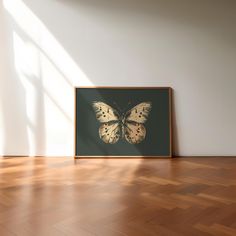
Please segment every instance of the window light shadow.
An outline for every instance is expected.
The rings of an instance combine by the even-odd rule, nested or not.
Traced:
[[[25,97],[25,106],[27,133],[29,141],[29,149],[27,155],[35,156],[36,155],[73,155],[74,137],[74,86],[94,85],[85,74],[78,66],[62,46],[47,28],[45,25],[22,0],[10,0],[12,1],[3,0],[3,6],[10,17],[13,42],[13,53],[15,70],[17,74],[16,78],[21,84],[24,89]],[[96,140],[86,140],[96,145]],[[135,146],[131,148],[137,149]]]
[[[17,74],[15,77],[20,83],[24,90],[25,98],[27,131],[27,135],[29,140],[29,150],[25,150],[27,155],[73,155],[73,141],[74,94],[74,86],[79,83],[81,85],[92,85],[92,83],[86,76],[47,28],[29,8],[20,0],[15,0],[9,1],[5,0],[3,3],[4,8],[10,16],[13,46],[13,54],[15,70]],[[6,126],[7,119],[4,119],[4,126]],[[9,132],[6,130],[5,135]]]

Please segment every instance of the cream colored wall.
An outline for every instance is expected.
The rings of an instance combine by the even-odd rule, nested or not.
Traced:
[[[171,86],[174,90],[174,129],[175,153],[179,155],[236,155],[236,107],[236,2],[232,0],[147,0],[143,1],[135,0],[49,0],[4,0],[0,21],[1,62],[0,67],[1,82],[0,155],[73,155],[73,87],[82,85],[139,86]]]

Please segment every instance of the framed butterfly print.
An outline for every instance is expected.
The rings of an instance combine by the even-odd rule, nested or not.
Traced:
[[[104,157],[123,158],[125,157],[130,158],[141,157],[145,158],[168,157],[172,157],[172,138],[171,115],[171,88],[167,87],[77,87],[75,90],[75,158],[84,157],[89,158]]]

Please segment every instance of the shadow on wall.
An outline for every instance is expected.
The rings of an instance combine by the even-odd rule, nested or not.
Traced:
[[[223,72],[229,67],[228,78],[234,73],[231,69],[230,59],[236,58],[231,52],[236,40],[235,30],[228,29],[234,29],[236,2],[218,0],[214,1],[210,0],[203,1],[173,0],[123,0],[119,1],[99,0],[72,0],[48,1],[24,0],[25,4],[38,16],[75,61],[85,71],[87,76],[92,79],[92,84],[101,85],[172,86],[175,90],[173,110],[174,141],[174,153],[178,155],[181,149],[191,149],[188,144],[196,141],[201,142],[203,135],[210,136],[216,125],[222,121],[220,116],[216,116],[213,111],[208,117],[218,120],[210,129],[209,120],[203,121],[204,125],[197,129],[192,128],[192,122],[196,124],[202,117],[201,112],[207,110],[201,109],[201,104],[196,101],[200,100],[205,106],[206,91],[216,85],[215,94],[218,99],[213,105],[221,102],[217,93],[221,92]],[[200,111],[192,108],[191,97],[189,103],[184,101],[192,94]],[[180,123],[182,135],[182,142],[179,142],[176,131]],[[211,149],[202,142],[202,146],[196,149]],[[217,72],[216,68],[221,66],[226,69]],[[80,84],[77,78],[73,77],[73,82]],[[216,143],[222,138],[217,138],[212,144]],[[60,64],[59,68],[65,68],[65,65]],[[212,105],[209,101],[206,107]],[[193,109],[189,115],[188,109]],[[45,52],[51,51],[46,48]],[[189,89],[195,93],[188,92]],[[204,89],[201,83],[204,82]],[[52,61],[57,61],[54,57]],[[44,8],[47,3],[47,9]]]
[[[235,44],[236,38],[234,31],[230,33],[225,33],[226,29],[234,28],[235,22],[235,16],[236,2],[229,1],[231,4],[226,4],[227,1],[217,0],[212,4],[213,0],[199,1],[195,1],[181,0],[177,2],[174,0],[123,0],[119,1],[99,0],[61,0],[56,3],[47,3],[48,10],[45,12],[45,5],[38,1],[23,0],[47,26],[50,30],[63,45],[79,65],[85,70],[87,75],[91,78],[102,83],[112,84],[110,78],[119,81],[127,83],[127,77],[131,85],[139,83],[143,85],[143,78],[145,78],[147,84],[164,83],[164,78],[159,79],[156,75],[161,68],[162,62],[168,59],[170,65],[179,54],[178,47],[182,49],[185,42],[183,39],[184,34],[192,40],[191,44],[201,45],[201,39],[205,42],[209,41],[230,46]],[[166,54],[171,54],[172,58],[165,58],[162,48],[167,49]],[[108,63],[115,65],[111,73],[107,67]],[[57,13],[52,17],[53,13],[51,9],[57,9]],[[162,61],[159,61],[158,54],[162,54]],[[172,39],[175,39],[174,45]]]
[[[26,49],[27,40],[24,36],[24,33],[17,24],[17,22],[14,22],[9,15],[5,14],[5,25],[7,29],[4,33],[8,40],[5,40],[4,45],[6,45],[5,54],[5,75],[1,81],[2,83],[1,90],[2,88],[1,96],[3,120],[3,128],[2,132],[3,140],[2,155],[36,155],[36,153],[40,154],[45,152],[45,137],[44,98],[42,81],[40,75],[40,68],[38,68],[39,75],[35,79],[32,75],[28,78],[24,75],[24,71],[31,66],[29,63],[32,58],[28,58],[28,53]],[[8,6],[5,1],[4,10]],[[8,17],[10,17],[10,23]]]
[[[12,54],[12,41],[8,38],[6,38],[6,22],[4,18],[3,9],[4,9],[1,3],[0,6],[0,15],[1,45],[2,45],[0,54],[1,66],[0,70],[1,74],[0,83],[0,93],[1,123],[1,134],[2,142],[1,140],[2,150],[0,155],[9,155],[14,154],[19,155],[28,153],[29,149],[29,140],[27,132],[27,126],[26,101],[25,91],[14,70],[11,69],[14,67],[13,62],[9,58],[8,53]],[[18,143],[19,145],[15,145]]]
[[[0,97],[2,121],[1,129],[2,137],[2,147],[3,151],[2,151],[1,155],[22,155],[20,154],[26,155],[29,150],[29,141],[27,128],[28,120],[26,113],[26,102],[25,91],[21,84],[16,80],[11,77],[17,78],[16,75],[12,74],[11,75],[7,74],[7,77],[2,77],[1,79],[0,92],[1,96]]]
[[[58,31],[52,27],[47,19],[40,10],[46,6],[42,3],[38,9],[38,2],[30,1],[13,0],[15,1],[4,1],[4,7],[8,24],[8,30],[7,34],[10,39],[8,47],[11,55],[8,62],[9,68],[6,66],[9,73],[2,81],[4,90],[1,94],[1,98],[3,113],[3,138],[4,142],[3,155],[73,155],[73,92],[73,86],[77,84],[82,85],[92,85],[92,83],[53,36],[53,34],[57,35]],[[89,71],[93,70],[93,62],[84,64],[86,60],[83,56],[78,59]],[[71,50],[66,39],[59,36],[59,40],[65,43],[71,53],[78,53],[73,57],[77,58],[79,54],[78,50]],[[114,5],[110,4],[106,1],[101,1],[100,7],[104,6],[111,7],[115,11]],[[126,9],[126,3],[129,7],[133,6],[131,1],[121,3],[120,7]],[[175,153],[178,148],[176,132],[174,132]],[[77,1],[79,7],[93,2]],[[41,19],[47,22],[52,33],[47,28],[42,22]],[[176,131],[176,117],[174,111],[174,128]],[[144,6],[140,3],[136,6],[139,10]],[[56,27],[60,27],[60,22],[57,22]],[[88,60],[92,61],[90,52]],[[53,12],[49,11],[50,19]],[[68,36],[70,42],[72,35]],[[135,85],[134,80],[130,85]],[[73,0],[70,6],[74,5]],[[102,75],[98,73],[98,78]],[[59,35],[64,32],[60,31]]]
[[[42,85],[42,81],[37,78],[29,77],[25,85],[22,81],[22,78],[14,69],[10,69],[8,74],[1,80],[2,83],[1,90],[2,113],[3,117],[3,155],[34,155],[34,153],[43,153],[45,149],[45,135],[44,112],[44,99]],[[9,65],[13,68],[12,61],[10,61]],[[34,117],[30,116],[32,111],[34,113]],[[33,79],[35,83],[31,83]]]
[[[4,77],[1,81],[1,95],[0,99],[2,104],[2,121],[4,129],[1,130],[4,142],[1,155],[24,155],[28,156],[43,155],[73,155],[73,104],[74,100],[73,93],[73,82],[83,78],[83,82],[89,82],[86,77],[47,29],[28,7],[20,0],[3,1],[3,8],[5,11],[5,22],[1,21],[6,25],[7,31],[3,32],[6,36],[8,43],[4,42],[8,49],[5,53],[4,58],[6,72]]]

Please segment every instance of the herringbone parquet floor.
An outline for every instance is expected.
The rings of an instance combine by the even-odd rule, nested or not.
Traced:
[[[63,235],[88,236],[195,236],[219,236],[236,236],[236,158],[184,158],[148,160],[131,159],[94,159],[74,160],[70,158],[33,158],[24,157],[20,158],[0,158],[0,236],[7,236],[59,236]]]

